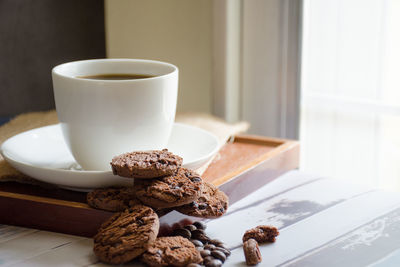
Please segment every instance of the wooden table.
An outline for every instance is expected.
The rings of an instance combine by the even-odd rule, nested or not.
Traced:
[[[262,245],[263,262],[258,266],[400,266],[400,194],[373,190],[364,186],[348,184],[342,181],[296,171],[291,171],[283,175],[231,206],[227,214],[221,218],[207,221],[207,232],[210,236],[224,240],[232,250],[232,255],[223,266],[245,266],[241,242],[242,235],[245,230],[261,224],[269,224],[279,227],[280,233],[275,243]],[[107,266],[98,262],[92,251],[92,240],[87,238],[4,225],[0,229],[0,265],[5,266]],[[125,266],[142,266],[138,263],[132,263]]]

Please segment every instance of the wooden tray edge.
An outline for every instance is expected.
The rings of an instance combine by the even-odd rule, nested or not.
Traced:
[[[55,205],[64,206],[75,208],[88,209],[92,209],[90,206],[85,203],[70,201],[56,199],[38,196],[25,194],[15,193],[3,191],[0,191],[0,197],[9,198],[13,198],[21,200],[25,200],[27,201],[43,203]]]
[[[298,149],[300,145],[298,141],[286,139],[282,139],[265,137],[250,135],[239,135],[235,136],[235,140],[240,142],[244,142],[258,144],[262,143],[269,146],[276,146],[273,150],[266,153],[260,156],[251,162],[234,170],[227,174],[213,181],[213,185],[219,186],[223,184],[231,179],[261,163],[278,155],[292,149]]]

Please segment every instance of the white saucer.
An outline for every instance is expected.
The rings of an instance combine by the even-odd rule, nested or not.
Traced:
[[[83,191],[87,191],[94,188],[105,187],[115,185],[132,185],[132,179],[124,178],[113,175],[111,171],[87,171],[81,170],[69,151],[64,141],[60,126],[56,124],[27,131],[14,136],[5,141],[0,148],[0,152],[7,162],[11,164],[16,169],[29,176],[41,181],[58,185],[58,186],[74,190]],[[184,158],[183,166],[190,169],[196,169],[200,167],[210,159],[218,151],[219,143],[216,136],[202,129],[184,124],[175,123],[172,132],[167,148],[172,152]]]

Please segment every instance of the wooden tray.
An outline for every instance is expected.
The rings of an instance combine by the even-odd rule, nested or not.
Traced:
[[[11,182],[2,182],[0,186],[0,224],[15,225],[82,236],[91,237],[96,233],[101,223],[110,217],[113,213],[90,208],[86,203],[86,194],[53,187],[42,187]],[[286,171],[297,168],[299,164],[299,144],[295,141],[247,135],[241,135],[235,137],[221,149],[219,153],[203,175],[203,179],[212,183],[228,194],[231,204],[239,200],[263,185],[271,181]]]

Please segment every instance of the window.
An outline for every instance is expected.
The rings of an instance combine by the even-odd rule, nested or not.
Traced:
[[[382,0],[322,1],[304,0],[303,12],[301,108],[300,138],[302,146],[301,169],[326,175],[390,189],[400,190],[400,18],[400,0]]]

